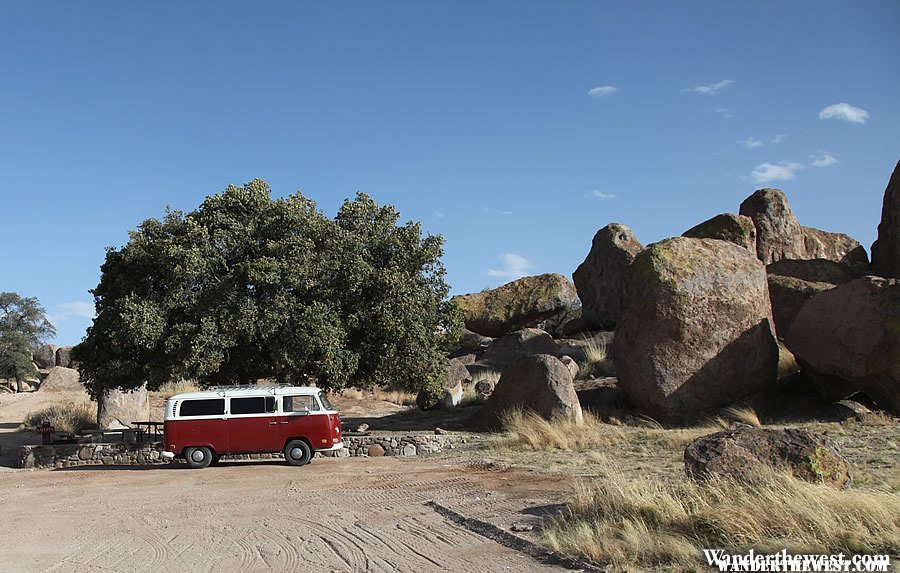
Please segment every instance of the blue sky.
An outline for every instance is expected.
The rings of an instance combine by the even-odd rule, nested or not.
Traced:
[[[89,290],[96,285],[106,246],[121,246],[141,220],[162,215],[167,204],[187,211],[227,185],[262,177],[280,197],[301,190],[332,216],[342,200],[361,190],[446,238],[446,263],[455,294],[498,285],[517,275],[556,271],[569,276],[587,253],[594,232],[611,221],[628,224],[645,244],[675,235],[720,212],[733,212],[756,187],[784,188],[802,224],[852,234],[868,248],[876,235],[884,187],[900,153],[900,40],[896,34],[900,2],[884,1],[700,2],[266,2],[44,3],[0,2],[0,172],[2,179],[0,238],[0,289],[39,298],[58,327],[60,344],[79,341],[92,315]]]

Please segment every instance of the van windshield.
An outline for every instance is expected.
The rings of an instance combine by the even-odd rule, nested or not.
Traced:
[[[326,393],[320,393],[319,398],[325,410],[335,410],[334,406],[332,405],[325,394]]]

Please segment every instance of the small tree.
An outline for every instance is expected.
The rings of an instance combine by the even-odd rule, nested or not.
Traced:
[[[0,293],[0,377],[16,379],[16,392],[22,392],[22,382],[29,377],[39,375],[32,361],[33,352],[41,344],[56,334],[55,328],[46,318],[44,309],[40,305],[37,299],[22,297],[15,293]]]
[[[323,215],[312,201],[299,194],[275,200],[265,182],[256,180],[241,187],[229,186],[223,193],[210,196],[193,212],[168,211],[163,220],[148,219],[135,231],[122,249],[108,249],[99,284],[94,292],[97,315],[84,341],[73,350],[89,391],[96,396],[112,388],[130,389],[146,382],[151,390],[174,379],[194,379],[205,385],[249,383],[264,377],[292,383],[309,379],[328,389],[391,383],[411,389],[437,393],[444,372],[443,333],[458,331],[461,321],[455,308],[447,302],[449,288],[444,279],[442,238],[423,234],[418,223],[398,224],[399,213],[391,206],[380,207],[365,194],[345,202],[334,220]]]

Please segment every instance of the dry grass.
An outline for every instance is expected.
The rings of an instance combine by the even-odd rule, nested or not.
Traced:
[[[583,348],[587,362],[592,367],[596,364],[603,362],[608,358],[607,346],[597,341],[597,338],[585,338]]]
[[[152,397],[164,398],[168,398],[177,394],[200,391],[203,389],[194,380],[179,380],[168,382],[163,385],[157,390],[150,393]]]
[[[495,387],[501,378],[502,372],[496,369],[483,369],[477,371],[475,375],[474,374],[470,385],[473,389],[478,382],[485,381],[490,382],[492,387]]]
[[[370,391],[366,391],[356,388],[348,388],[341,391],[339,395],[345,398],[359,400],[375,400],[388,402],[403,406],[414,406],[416,403],[416,394],[408,391],[391,389],[376,388]]]
[[[96,404],[85,399],[78,403],[58,404],[28,414],[19,430],[33,430],[47,421],[59,432],[63,432],[75,434],[85,430],[97,428],[97,415]]]
[[[752,548],[759,552],[772,553],[785,549],[792,553],[887,553],[900,546],[900,495],[876,490],[835,491],[824,486],[808,484],[787,476],[774,474],[751,486],[730,480],[712,480],[699,483],[686,480],[662,480],[640,475],[627,477],[611,470],[606,478],[576,491],[566,512],[543,530],[544,541],[555,551],[584,557],[617,570],[651,568],[681,571],[706,570],[702,548],[721,548],[729,552],[744,553]]]
[[[492,446],[495,450],[524,451],[563,450],[568,451],[601,450],[622,445],[641,448],[663,448],[669,450],[682,449],[698,437],[716,430],[708,426],[679,429],[664,429],[656,426],[644,427],[628,427],[604,423],[592,413],[584,411],[584,423],[580,426],[568,418],[549,421],[530,411],[513,410],[506,413],[503,419],[504,431],[493,441]]]
[[[729,407],[722,411],[722,414],[716,419],[717,423],[724,428],[728,427],[734,422],[736,422],[759,428],[763,426],[757,414],[752,408],[746,407]]]

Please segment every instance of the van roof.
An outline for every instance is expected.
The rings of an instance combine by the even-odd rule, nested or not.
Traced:
[[[183,393],[171,396],[167,400],[175,400],[230,397],[241,396],[282,395],[316,395],[322,390],[316,387],[296,386],[273,386],[249,385],[247,386],[214,387],[203,391]]]

